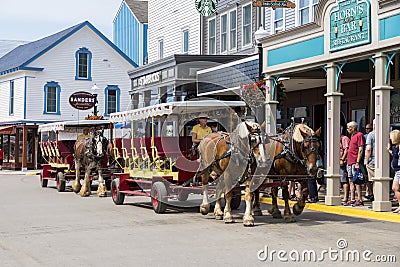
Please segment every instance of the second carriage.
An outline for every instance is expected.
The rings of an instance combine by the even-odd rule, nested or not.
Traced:
[[[40,173],[40,183],[42,187],[47,187],[49,181],[55,181],[58,192],[62,192],[66,190],[66,186],[70,181],[75,180],[76,176],[74,157],[74,144],[81,134],[87,129],[92,131],[102,129],[106,138],[109,138],[110,122],[109,120],[82,120],[78,121],[67,121],[50,123],[39,126],[39,131],[41,135],[41,139],[39,145],[42,157],[42,170]],[[102,169],[106,187],[110,188],[111,177],[114,170],[107,165],[108,158],[106,154],[104,157],[104,164]],[[92,169],[90,180],[95,180],[97,175],[97,170]]]

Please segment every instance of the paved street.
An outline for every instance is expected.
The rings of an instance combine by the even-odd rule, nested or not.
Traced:
[[[256,218],[256,225],[252,228],[243,227],[241,221],[242,209],[236,212],[237,224],[226,225],[220,221],[215,221],[211,215],[201,216],[195,208],[181,209],[169,209],[167,214],[154,214],[148,198],[127,197],[123,206],[114,205],[110,197],[100,199],[92,192],[92,197],[82,198],[71,192],[58,193],[51,181],[48,189],[39,187],[38,176],[27,176],[19,172],[2,171],[0,175],[2,190],[0,197],[0,266],[212,266],[281,266],[295,263],[299,266],[393,266],[397,264],[371,262],[378,258],[393,261],[389,255],[395,255],[400,262],[399,248],[397,239],[399,227],[398,223],[343,216],[307,210],[293,224],[285,224],[282,219],[274,219],[269,215]],[[351,251],[357,251],[361,258],[359,262],[348,261],[345,256]],[[319,262],[301,259],[303,254],[309,255],[310,251],[315,252],[317,260],[324,259]],[[295,262],[296,255],[300,255],[300,261]],[[264,215],[268,206],[264,205]]]

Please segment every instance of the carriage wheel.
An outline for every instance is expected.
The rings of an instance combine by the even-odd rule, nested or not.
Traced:
[[[188,198],[189,194],[190,193],[185,190],[182,190],[178,193],[177,198],[180,201],[186,201]]]
[[[119,178],[115,178],[117,179],[112,180],[111,185],[111,193],[113,201],[116,205],[122,205],[124,201],[125,195],[119,191]]]
[[[161,182],[155,182],[152,187],[151,193],[153,210],[157,213],[164,213],[167,207],[167,203],[168,199],[166,198],[167,194],[167,190],[165,184]]]
[[[57,175],[57,181],[56,179],[57,184],[57,188],[58,192],[63,192],[65,191],[66,183],[64,176],[65,175],[61,172],[58,172]]]
[[[231,202],[231,209],[238,209],[241,203],[241,191],[237,190],[234,190],[233,192],[233,196]]]
[[[43,178],[43,169],[40,173],[40,183],[42,188],[47,187],[48,181],[48,180]]]

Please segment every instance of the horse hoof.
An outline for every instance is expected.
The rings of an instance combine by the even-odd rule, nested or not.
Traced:
[[[235,220],[232,218],[224,218],[224,223],[227,224],[235,223]]]
[[[289,215],[291,216],[285,216],[284,219],[286,223],[289,223],[296,222],[296,220],[293,215]]]
[[[91,195],[91,192],[89,191],[81,191],[80,194],[81,197],[87,197]]]
[[[206,215],[208,214],[210,209],[210,205],[209,204],[207,205],[201,205],[200,208],[200,212],[202,215]]]
[[[254,225],[254,220],[244,220],[243,225],[246,227],[253,227]]]
[[[73,184],[72,187],[73,192],[75,193],[79,193],[81,189],[80,183],[78,187],[76,184]]]
[[[222,220],[223,219],[223,215],[215,215],[215,219],[218,220]]]
[[[261,210],[254,210],[253,212],[253,216],[262,216],[263,215]]]
[[[293,214],[297,216],[299,216],[303,211],[304,207],[302,208],[297,204],[296,203],[293,207]]]
[[[281,219],[282,217],[282,216],[281,212],[274,212],[271,214],[273,218],[277,219]]]
[[[97,193],[98,197],[107,197],[107,193],[105,192],[100,192],[102,193]]]

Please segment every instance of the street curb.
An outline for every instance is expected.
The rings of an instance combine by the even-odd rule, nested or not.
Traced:
[[[324,212],[341,215],[348,216],[364,218],[379,220],[393,222],[400,223],[400,215],[386,212],[378,212],[370,210],[366,210],[354,207],[330,206],[314,203],[306,203],[305,209],[322,212]],[[263,197],[259,199],[263,203],[268,204],[272,204],[272,198],[267,198]],[[284,206],[284,201],[278,198],[278,206]],[[290,208],[297,202],[293,201],[289,201]]]

